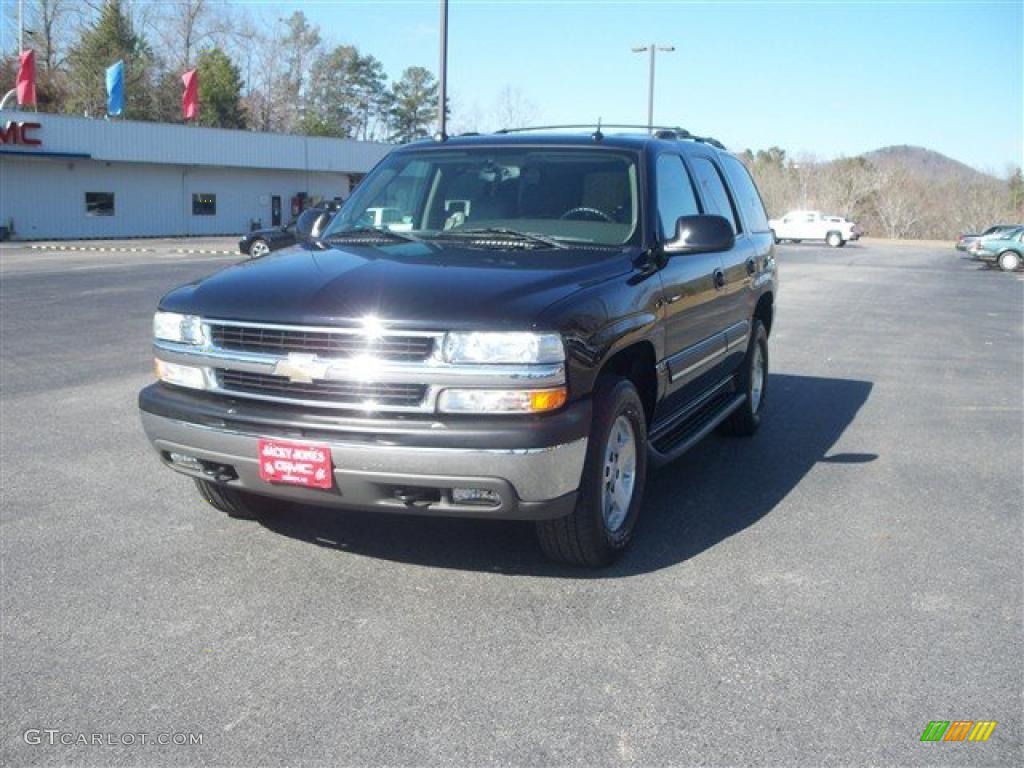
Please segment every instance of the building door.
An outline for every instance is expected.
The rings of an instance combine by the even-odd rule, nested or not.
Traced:
[[[274,195],[271,199],[271,217],[272,219],[271,226],[276,227],[280,227],[282,222],[281,215],[281,195]]]

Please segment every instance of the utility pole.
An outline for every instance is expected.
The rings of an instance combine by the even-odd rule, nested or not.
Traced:
[[[657,52],[671,52],[675,51],[674,46],[662,45],[652,43],[646,46],[634,46],[631,51],[638,53],[649,52],[649,77],[648,100],[648,129],[653,131],[654,119],[654,95],[655,73],[655,61]]]
[[[438,130],[436,136],[437,141],[444,141],[447,137],[446,93],[447,89],[447,55],[448,33],[447,29],[448,13],[448,0],[440,0],[440,52],[439,75],[439,107]]]

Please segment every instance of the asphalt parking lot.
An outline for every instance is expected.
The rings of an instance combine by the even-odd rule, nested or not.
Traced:
[[[950,247],[859,243],[836,251],[808,244],[779,247],[781,278],[765,427],[754,440],[713,437],[651,480],[635,546],[618,565],[597,574],[548,565],[541,557],[528,524],[417,519],[303,509],[250,523],[230,520],[201,503],[190,482],[162,468],[141,431],[134,396],[151,379],[150,318],[162,292],[232,262],[228,257],[121,253],[65,254],[7,246],[0,252],[2,372],[2,571],[1,762],[5,765],[567,765],[786,764],[1023,765],[1024,609],[1022,393],[1024,389],[1024,281],[965,260]],[[57,729],[61,734],[202,734],[202,745],[25,743],[27,729]],[[922,732],[931,720],[997,720],[986,743],[921,743]]]

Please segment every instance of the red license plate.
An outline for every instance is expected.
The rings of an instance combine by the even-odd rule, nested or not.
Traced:
[[[333,470],[330,450],[327,445],[297,442],[285,440],[260,439],[258,445],[259,473],[263,480],[270,483],[329,489],[333,483]]]

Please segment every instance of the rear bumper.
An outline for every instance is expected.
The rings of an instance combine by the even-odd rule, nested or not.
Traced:
[[[284,500],[331,507],[431,515],[513,519],[543,519],[560,517],[573,511],[587,449],[587,437],[578,430],[581,420],[589,421],[589,403],[577,404],[547,418],[542,430],[531,419],[514,426],[505,418],[506,431],[488,434],[462,425],[463,439],[455,439],[443,423],[431,422],[429,431],[414,428],[408,431],[370,432],[365,419],[360,430],[297,429],[289,422],[276,425],[212,420],[208,415],[188,415],[173,403],[189,396],[156,384],[140,393],[143,429],[166,465],[178,472],[210,480],[215,473],[230,487]],[[257,442],[267,436],[329,445],[334,469],[334,484],[327,490],[268,484],[259,477]],[[490,490],[499,500],[493,504],[456,503],[451,496],[455,487]],[[171,453],[184,454],[202,462],[202,469],[171,461]],[[227,415],[238,416],[238,401],[227,400],[221,406]]]

